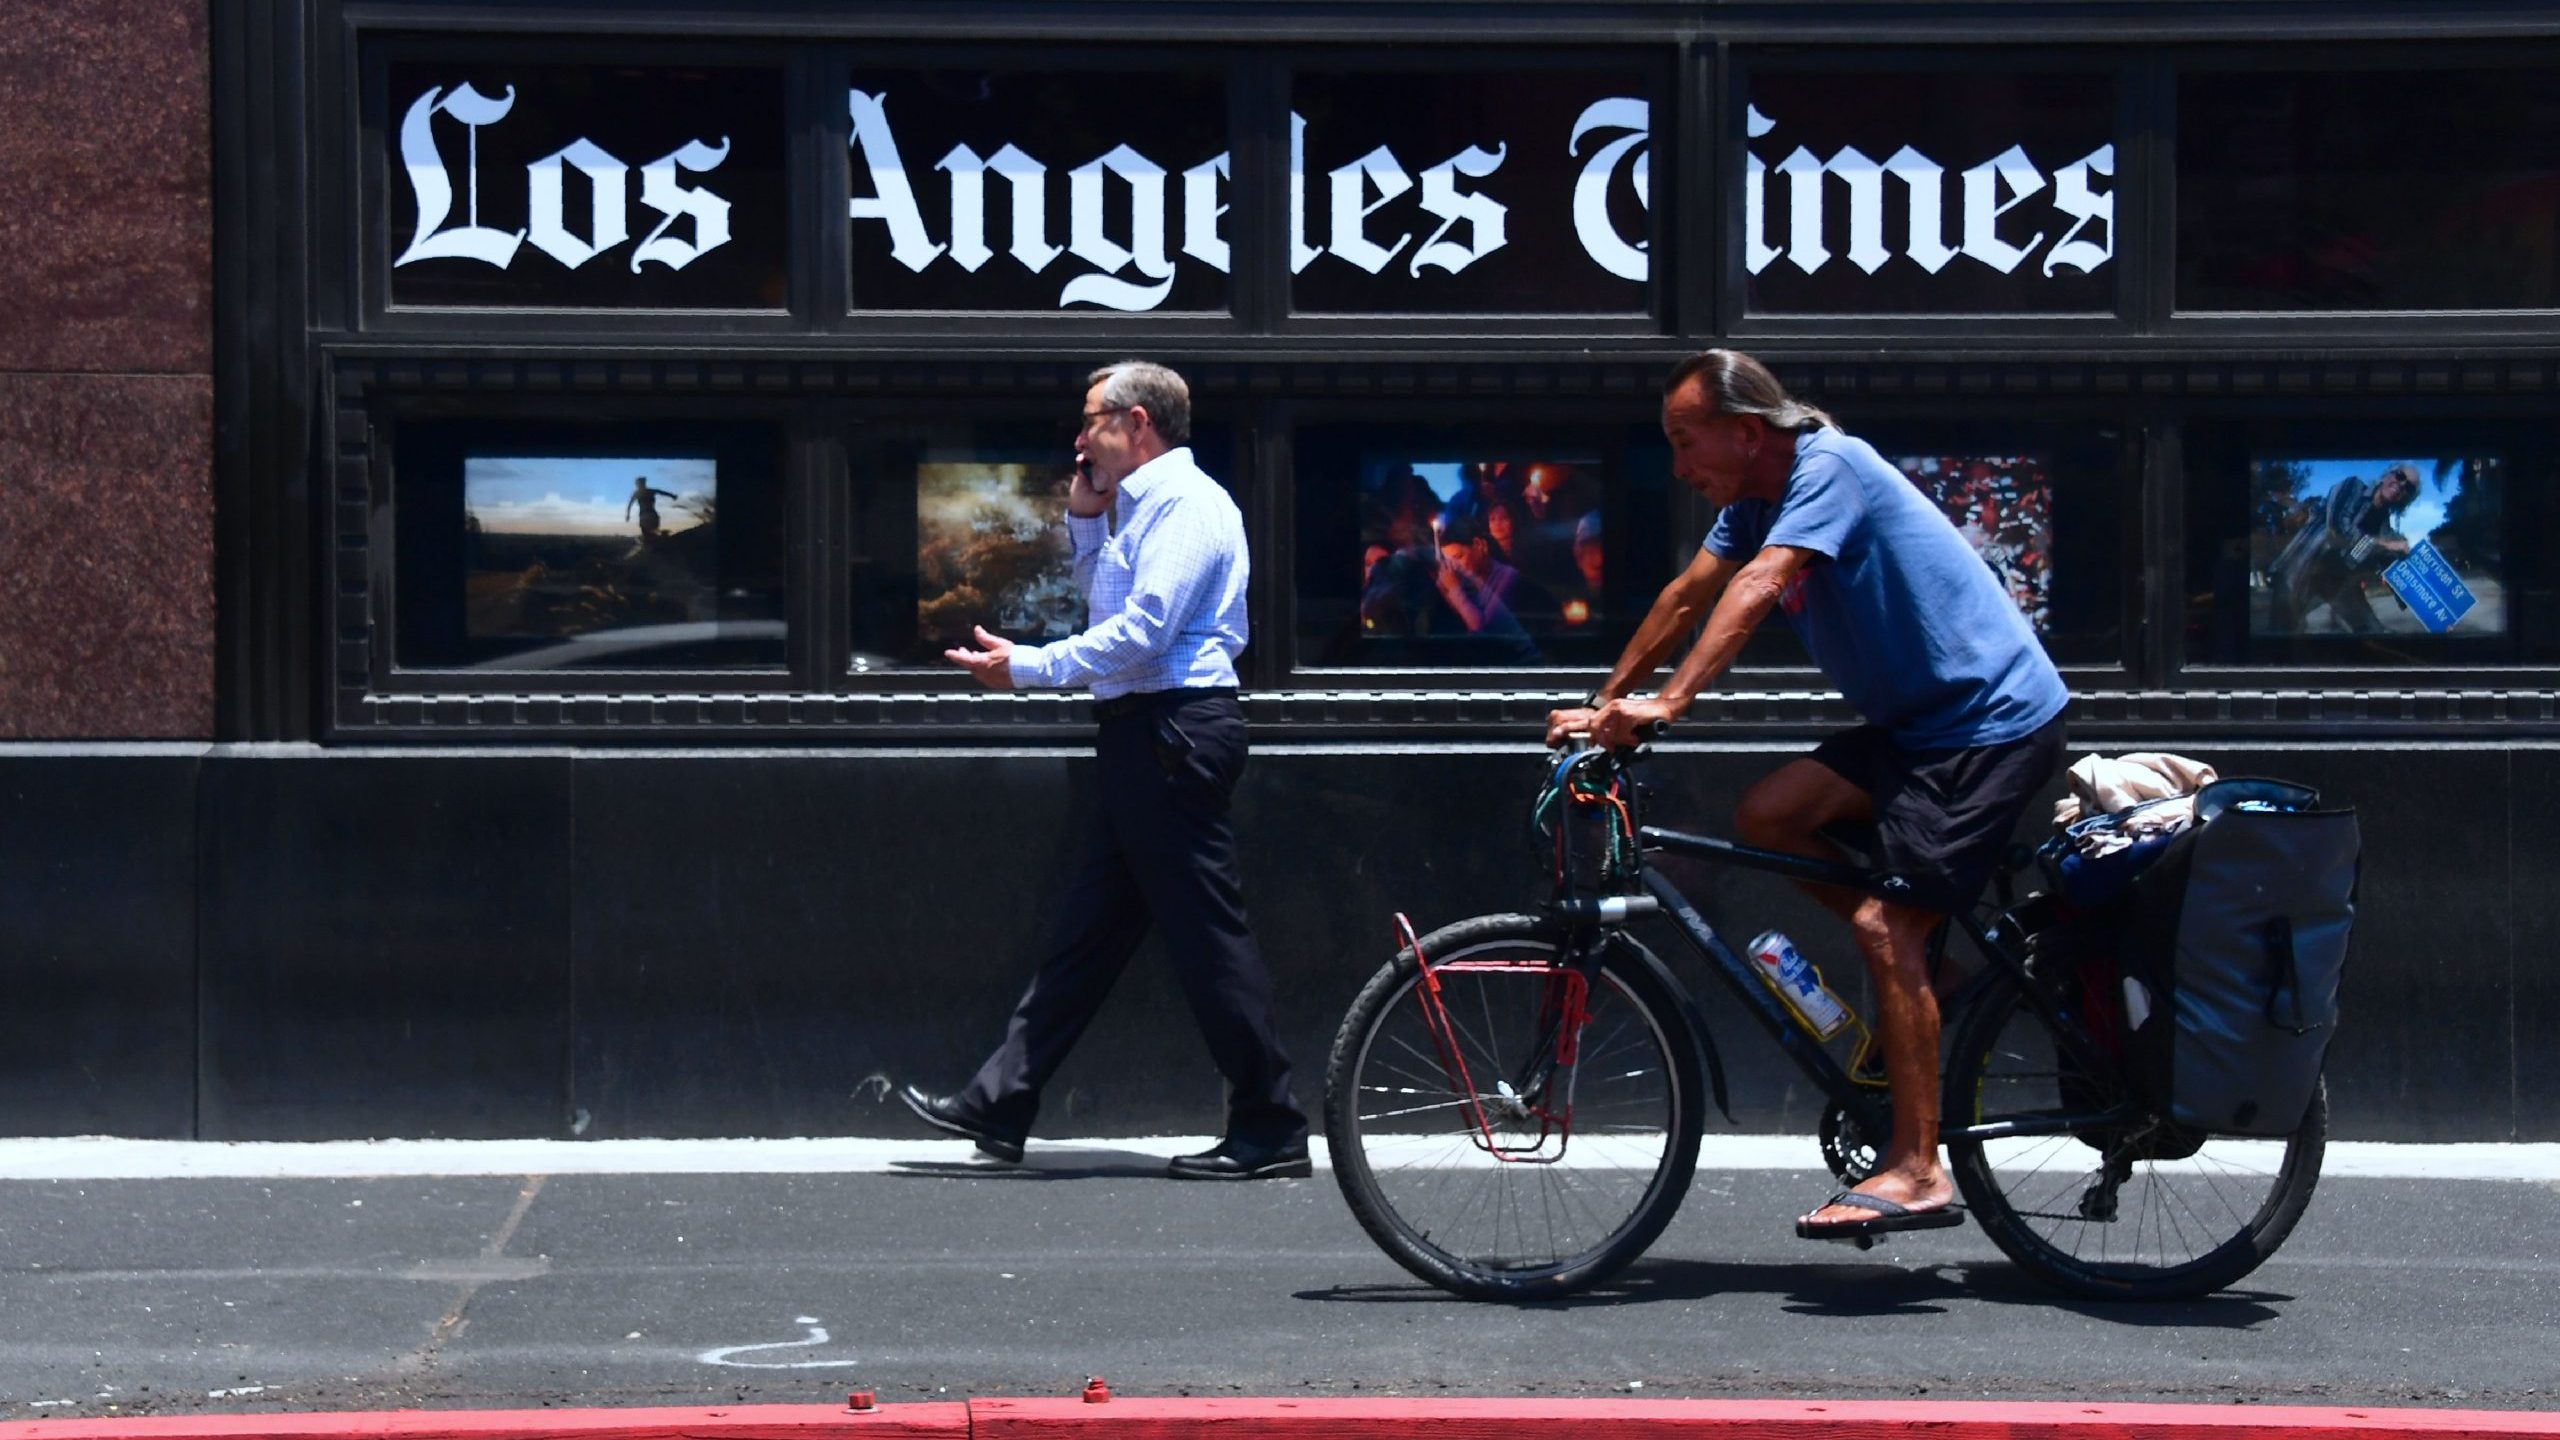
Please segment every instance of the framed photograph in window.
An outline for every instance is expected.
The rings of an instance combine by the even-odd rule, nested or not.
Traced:
[[[1667,577],[1667,467],[1659,447],[1618,432],[1562,429],[1343,425],[1302,427],[1295,440],[1297,663],[1304,668],[1481,670],[1572,668],[1609,663]]]
[[[400,423],[394,440],[392,490],[396,516],[392,663],[403,671],[779,670],[787,664],[783,502],[777,427],[758,424],[419,419]]]
[[[900,674],[962,682],[966,678],[943,657],[945,649],[970,644],[979,625],[1018,643],[1044,644],[1078,633],[1091,623],[1085,595],[1075,582],[1065,511],[1073,454],[1073,422],[900,418],[870,430],[856,447],[850,479],[853,541],[850,563],[850,673],[867,676]],[[1195,426],[1189,445],[1198,464],[1231,488],[1231,432],[1219,425]]]
[[[2138,584],[2143,564],[2129,503],[2140,455],[2132,427],[2105,413],[2037,420],[1916,418],[1855,408],[1843,421],[1934,502],[1991,570],[2056,662],[2067,667],[2119,671],[2133,661],[2127,650],[2128,617],[2139,603]]]
[[[2322,423],[2299,420],[2204,420],[2188,426],[2184,444],[2188,517],[2186,646],[2189,664],[2323,666],[2343,669],[2490,666],[2560,660],[2560,607],[2553,559],[2536,540],[2558,522],[2549,489],[2560,474],[2547,424],[2492,418],[2391,421],[2369,417]]]
[[[2250,629],[2252,636],[2289,638],[2328,635],[2504,635],[2507,630],[2503,555],[2504,465],[2499,457],[2285,457],[2256,458],[2252,463]]]

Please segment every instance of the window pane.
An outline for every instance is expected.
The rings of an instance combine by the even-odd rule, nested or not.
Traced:
[[[1939,507],[2000,580],[2054,660],[2067,665],[2111,666],[2125,663],[2123,629],[2126,578],[2140,574],[2140,563],[2127,547],[2132,528],[2123,509],[2132,451],[2123,428],[2110,423],[1915,420],[1888,417],[1843,417],[1851,433],[1866,441]],[[1744,670],[1809,667],[1811,659],[1782,616],[1772,615],[1746,645],[1737,667]],[[1689,541],[1691,554],[1704,534]]]
[[[413,421],[398,426],[393,487],[397,518],[396,659],[400,667],[504,670],[776,668],[785,664],[784,510],[777,435],[770,426],[660,423],[603,424]]]
[[[1228,307],[1229,240],[1226,212],[1232,200],[1225,85],[1216,74],[1095,70],[1079,65],[1031,70],[856,70],[847,95],[851,118],[851,289],[855,310],[1072,311],[1225,311]]]
[[[1491,70],[1451,73],[1352,71],[1299,73],[1293,84],[1293,188],[1300,206],[1292,228],[1293,304],[1299,312],[1409,312],[1643,314],[1650,304],[1647,198],[1654,86],[1643,69]]]
[[[2518,542],[2552,533],[2553,454],[2547,438],[2516,424],[2344,423],[2331,426],[2222,424],[2191,427],[2188,443],[2190,659],[2224,663],[2367,665],[2463,665],[2546,659],[2560,654],[2560,616],[2548,548]]]
[[[2123,663],[2123,621],[2128,577],[2140,574],[2140,560],[2126,548],[2133,528],[2122,506],[2131,451],[2122,428],[2106,423],[1919,422],[1881,420],[1865,426],[1863,436],[1937,504],[1990,567],[2057,662],[2099,665]]]
[[[787,305],[783,90],[779,71],[709,66],[579,66],[417,60],[390,65],[386,174],[392,303],[425,306],[786,309]]]
[[[1315,666],[1468,668],[1607,666],[1669,575],[1666,457],[1658,439],[1608,430],[1348,425],[1303,428],[1296,449],[1299,664]]]
[[[854,476],[855,547],[851,567],[853,673],[870,674],[902,669],[957,671],[942,656],[949,647],[972,644],[977,625],[1020,643],[1047,643],[1089,628],[1085,596],[1074,581],[1064,515],[1073,453],[1072,423],[950,421],[906,426],[868,441],[857,458]],[[1196,462],[1231,490],[1230,433],[1224,426],[1195,425],[1190,447]]]
[[[2112,72],[1840,70],[1760,65],[1744,81],[1743,258],[1749,309],[1758,314],[2114,312],[2116,81]]]
[[[2560,71],[2540,69],[2329,73],[2199,72],[2180,77],[2177,305],[2184,310],[2520,309],[2560,307]]]

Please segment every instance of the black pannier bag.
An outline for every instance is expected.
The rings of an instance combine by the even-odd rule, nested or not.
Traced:
[[[2320,1082],[2325,1052],[2334,1034],[2358,877],[2361,839],[2353,810],[2317,810],[2318,792],[2280,780],[2236,779],[2208,784],[2196,797],[2195,819],[2133,883],[2123,955],[2127,973],[2149,991],[2147,1007],[2129,989],[2127,1010],[2136,1068],[2167,1099],[2172,1120],[2197,1131],[2227,1135],[2285,1136],[2298,1129]]]

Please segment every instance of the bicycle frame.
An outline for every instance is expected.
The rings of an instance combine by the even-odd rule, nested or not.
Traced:
[[[1645,895],[1584,897],[1571,893],[1571,844],[1560,838],[1559,892],[1548,908],[1573,922],[1611,931],[1644,912],[1658,908],[1796,1066],[1868,1135],[1880,1138],[1891,1132],[1890,1097],[1873,1086],[1859,1084],[1802,1026],[1673,881],[1648,864],[1635,876]],[[1639,855],[1676,854],[1897,901],[1909,899],[1909,882],[1883,872],[1647,825],[1633,824]],[[2071,1058],[2094,1074],[2114,1073],[2115,1065],[2097,1053],[2078,1023],[2063,1013],[2029,971],[2026,958],[1993,934],[1975,911],[1950,916],[1991,967],[1968,983],[1948,1008],[1957,1011],[1997,972],[2015,981],[2031,1008]],[[2132,1118],[2136,1110],[2129,1097],[2107,1111],[2011,1117],[1994,1123],[1942,1126],[1941,1141],[1968,1142],[2068,1132]],[[1943,927],[1932,940],[1933,958],[1943,951],[1947,932]],[[1613,754],[1606,762],[1623,776],[1624,762]],[[1583,953],[1597,952],[1597,944],[1574,947]],[[1555,771],[1560,783],[1572,762]]]

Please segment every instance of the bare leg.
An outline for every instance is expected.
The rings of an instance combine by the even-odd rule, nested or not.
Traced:
[[[1864,791],[1820,762],[1801,758],[1780,767],[1747,790],[1735,811],[1735,832],[1744,843],[1814,859],[1839,862],[1841,851],[1819,833],[1824,827],[1841,823],[1865,824],[1874,821],[1873,802]],[[1797,881],[1801,890],[1853,925],[1863,895],[1834,886]]]
[[[1894,1102],[1894,1125],[1877,1172],[1856,1189],[1916,1209],[1932,1209],[1952,1201],[1953,1185],[1938,1156],[1940,1011],[1928,977],[1927,942],[1943,916],[1833,887],[1807,884],[1805,891],[1848,921],[1872,979],[1876,996],[1875,1022]],[[1819,762],[1798,759],[1773,773],[1746,792],[1736,815],[1736,833],[1747,843],[1813,858],[1838,859],[1837,850],[1818,833],[1825,825],[1873,820],[1873,805],[1866,793]],[[1871,1211],[1826,1206],[1806,1218],[1819,1225],[1874,1218]]]
[[[1804,759],[1788,763],[1747,790],[1737,809],[1734,832],[1744,843],[1821,860],[1840,861],[1843,853],[1820,831],[1836,824],[1870,824],[1876,819],[1871,796],[1820,762]],[[1811,882],[1791,882],[1855,928],[1861,907],[1873,902],[1859,892]],[[1945,986],[1941,999],[1958,987],[1960,977],[1951,964],[1945,975],[1932,978],[1932,987]]]
[[[1927,978],[1927,939],[1943,916],[1873,898],[1863,900],[1851,925],[1876,987],[1878,1035],[1883,1045],[1893,1101],[1893,1128],[1876,1173],[1854,1188],[1915,1210],[1935,1209],[1953,1201],[1955,1188],[1939,1157],[1939,1008]],[[1828,1205],[1803,1218],[1820,1225],[1872,1219],[1872,1212]]]

